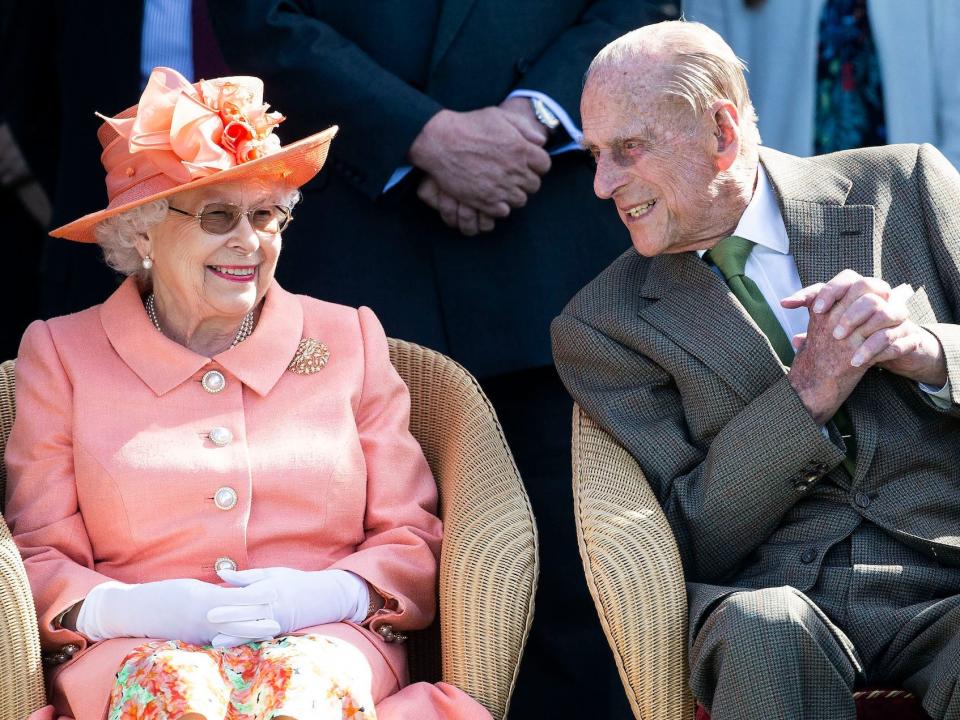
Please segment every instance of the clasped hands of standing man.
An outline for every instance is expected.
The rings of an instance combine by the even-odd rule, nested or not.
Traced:
[[[498,106],[467,112],[442,110],[427,122],[411,146],[409,156],[412,163],[427,173],[418,188],[418,198],[439,212],[445,224],[468,236],[493,230],[496,220],[506,218],[513,209],[524,207],[528,196],[540,189],[540,179],[551,167],[550,157],[544,147],[548,139],[547,129],[538,122],[527,97],[513,97],[505,100]]]
[[[794,336],[793,343],[798,351],[789,373],[790,382],[813,418],[821,425],[830,419],[847,398],[870,367],[875,366],[939,389],[947,382],[947,370],[943,349],[935,336],[908,318],[907,302],[913,294],[913,289],[905,284],[892,288],[884,280],[863,276],[848,268],[828,282],[811,285],[782,300],[780,304],[789,309],[807,307],[810,314],[808,332]]]

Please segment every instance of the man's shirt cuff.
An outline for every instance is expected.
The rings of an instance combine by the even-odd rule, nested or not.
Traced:
[[[929,395],[931,401],[938,407],[945,410],[952,407],[951,392],[951,385],[949,377],[943,387],[939,389],[926,383],[918,383],[921,390]]]

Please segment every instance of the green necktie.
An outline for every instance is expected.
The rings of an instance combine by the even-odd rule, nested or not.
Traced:
[[[789,339],[756,283],[744,274],[746,261],[755,244],[751,241],[737,236],[730,236],[720,241],[717,245],[706,253],[704,257],[711,262],[721,271],[731,291],[767,337],[776,353],[784,365],[789,366],[794,358],[794,351]]]
[[[730,289],[766,336],[783,364],[789,367],[794,357],[794,351],[789,339],[756,283],[744,274],[746,261],[755,244],[751,241],[738,236],[729,236],[722,240],[704,255],[704,259],[713,263],[723,275]],[[837,429],[845,439],[847,454],[843,462],[850,475],[854,476],[856,449],[853,426],[842,405],[833,417]]]

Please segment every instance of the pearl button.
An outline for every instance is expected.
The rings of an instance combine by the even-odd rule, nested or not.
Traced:
[[[215,370],[211,370],[204,374],[201,380],[201,384],[204,390],[212,394],[218,393],[222,391],[226,384],[225,378],[221,372]]]
[[[220,447],[226,446],[232,442],[233,436],[232,432],[228,428],[219,426],[213,428],[209,431],[208,436],[212,443]]]
[[[218,572],[224,570],[236,570],[237,566],[235,562],[228,557],[220,557],[215,561],[214,569]]]
[[[214,496],[214,502],[217,507],[222,510],[229,510],[236,506],[238,499],[236,491],[229,487],[221,487],[216,492]]]

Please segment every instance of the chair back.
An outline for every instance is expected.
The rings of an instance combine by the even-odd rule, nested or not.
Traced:
[[[421,445],[438,484],[441,517],[444,527],[439,577],[441,673],[428,672],[429,653],[420,643],[427,644],[429,638],[411,637],[411,678],[433,680],[442,679],[463,689],[488,708],[495,718],[505,717],[530,626],[538,569],[536,528],[528,498],[493,408],[475,379],[464,368],[446,356],[413,343],[389,339],[391,360],[411,393],[411,431]]]
[[[44,680],[36,614],[26,574],[17,548],[2,516],[6,497],[6,464],[0,461],[0,599],[0,666],[7,677],[0,679],[0,719],[24,717],[45,704]],[[8,360],[0,364],[0,457],[3,457],[15,414],[15,401],[14,360]]]
[[[5,448],[13,423],[15,415],[15,383],[14,376],[15,360],[8,360],[0,364],[0,459],[5,455]],[[6,483],[6,464],[0,461],[0,513],[4,512],[6,495],[5,487]]]
[[[634,458],[575,404],[573,411],[572,445],[574,510],[578,542],[587,582],[635,717],[650,720],[687,720],[694,715],[694,703],[687,686],[687,603],[682,566],[673,533],[654,494]]]

